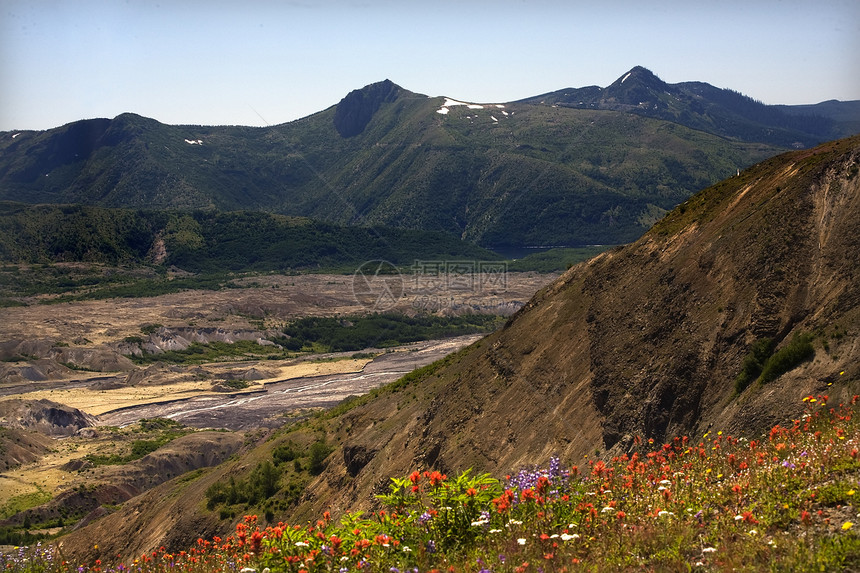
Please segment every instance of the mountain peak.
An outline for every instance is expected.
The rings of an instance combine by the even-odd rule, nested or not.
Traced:
[[[633,86],[662,90],[668,85],[652,72],[646,68],[641,66],[636,66],[623,75],[607,88],[608,90],[625,88],[629,89]]]
[[[373,83],[359,89],[353,90],[338,103],[335,112],[334,120],[335,128],[342,137],[351,137],[361,133],[367,125],[383,103],[389,103],[394,101],[406,91],[401,87],[387,79],[380,82]]]

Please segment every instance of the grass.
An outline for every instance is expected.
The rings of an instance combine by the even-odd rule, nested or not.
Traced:
[[[37,486],[38,491],[19,495],[9,498],[4,505],[0,506],[0,519],[5,519],[10,517],[23,510],[43,504],[51,499],[50,493],[44,491]]]
[[[121,430],[117,429],[114,431],[126,436],[129,440],[114,440],[111,449],[115,450],[108,453],[92,453],[87,455],[86,459],[95,466],[124,464],[141,458],[174,440],[193,431],[172,420],[161,418],[152,419],[143,419],[137,424]]]
[[[387,493],[377,496],[384,509],[370,513],[349,513],[336,520],[327,511],[314,524],[263,523],[256,515],[246,516],[228,538],[199,539],[196,545],[177,552],[163,548],[122,565],[113,562],[69,563],[52,549],[39,546],[11,552],[0,559],[0,568],[10,572],[117,572],[132,569],[147,573],[159,573],[176,570],[210,572],[248,567],[257,571],[446,571],[489,572],[646,570],[650,571],[727,570],[812,571],[855,570],[860,564],[860,537],[857,532],[860,467],[860,428],[855,420],[857,396],[850,404],[830,405],[826,396],[807,396],[805,416],[786,426],[775,426],[767,436],[754,440],[735,438],[717,431],[695,439],[682,435],[662,445],[636,440],[636,451],[608,460],[593,460],[583,467],[562,466],[554,457],[545,468],[525,468],[502,479],[466,471],[454,477],[429,470],[391,479]]]

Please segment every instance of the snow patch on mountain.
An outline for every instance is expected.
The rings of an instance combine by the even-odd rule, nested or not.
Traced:
[[[446,97],[443,105],[435,112],[445,116],[450,112],[450,108],[456,106],[465,106],[469,109],[474,110],[479,110],[484,109],[487,107],[494,107],[502,110],[505,106],[504,104],[481,104],[464,102]],[[503,111],[502,113],[507,116],[509,114]]]

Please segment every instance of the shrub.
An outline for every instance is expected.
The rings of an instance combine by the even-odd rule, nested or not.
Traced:
[[[767,383],[773,381],[781,375],[791,370],[800,364],[813,358],[815,352],[811,342],[813,338],[811,334],[796,334],[790,342],[768,358],[761,372],[761,379],[762,383]]]
[[[309,470],[311,474],[316,475],[320,474],[325,467],[325,460],[333,449],[331,446],[327,445],[323,439],[313,443],[310,448],[310,462]]]
[[[773,352],[774,342],[772,338],[763,338],[754,342],[748,354],[744,359],[741,372],[735,381],[735,393],[739,394],[758,378],[762,371],[766,362]]]
[[[294,448],[292,442],[287,444],[281,444],[273,450],[273,459],[276,466],[286,462],[292,461],[298,457],[298,455]]]

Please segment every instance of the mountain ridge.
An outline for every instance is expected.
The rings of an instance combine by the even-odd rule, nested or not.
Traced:
[[[643,68],[635,68],[608,87],[585,90],[612,95],[612,109],[595,109],[559,102],[445,105],[446,99],[415,94],[386,79],[349,93],[337,104],[300,120],[268,127],[166,125],[128,112],[113,119],[84,120],[51,130],[0,134],[0,199],[33,203],[78,203],[108,207],[176,209],[256,210],[316,218],[341,225],[382,225],[449,232],[484,246],[619,244],[637,239],[657,218],[696,191],[758,161],[789,148],[793,142],[824,138],[747,120],[726,105],[699,95],[667,99],[663,82]],[[730,103],[739,100],[780,119],[797,117],[715,88]],[[826,107],[840,125],[852,125],[853,106]],[[658,104],[656,111],[633,106],[640,92]],[[698,104],[706,114],[689,108]]]
[[[851,108],[854,102],[836,102],[838,107],[830,109],[820,104],[796,106],[769,106],[733,90],[718,88],[704,82],[692,81],[668,84],[645,67],[636,66],[607,87],[568,88],[521,100],[525,102],[550,104],[581,108],[613,110],[621,110],[650,117],[674,121],[689,127],[740,138],[746,141],[765,141],[786,147],[800,148],[855,134],[857,125],[841,116],[843,110]]]

